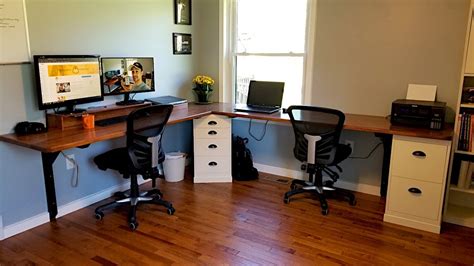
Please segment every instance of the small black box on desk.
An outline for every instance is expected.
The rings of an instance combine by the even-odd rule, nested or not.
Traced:
[[[425,101],[413,100],[399,99],[392,102],[391,117],[391,124],[396,125],[419,127],[440,130],[443,126],[445,117],[446,107],[446,102]]]
[[[171,104],[175,107],[173,108],[176,109],[187,108],[187,104],[188,100],[173,96],[162,96],[158,97],[145,99],[146,102],[151,102],[153,105],[158,104]]]

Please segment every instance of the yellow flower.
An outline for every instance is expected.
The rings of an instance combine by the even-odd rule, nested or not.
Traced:
[[[198,75],[193,79],[193,83],[200,85],[204,85],[202,84],[208,85],[212,85],[214,84],[214,80],[211,77],[203,75]]]

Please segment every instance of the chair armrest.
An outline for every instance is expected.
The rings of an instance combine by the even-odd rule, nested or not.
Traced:
[[[321,141],[321,136],[317,135],[314,135],[304,134],[304,138],[308,141],[307,158],[307,162],[311,164],[315,164],[316,162],[316,141],[317,143],[320,139]]]

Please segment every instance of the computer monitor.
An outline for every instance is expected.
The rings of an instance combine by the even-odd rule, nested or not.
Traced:
[[[100,78],[100,63],[99,56],[95,55],[34,55],[34,63],[38,103],[40,110],[63,107],[67,108],[60,113],[67,113],[82,112],[82,110],[74,109],[75,105],[103,100]]]
[[[130,100],[130,94],[146,92],[151,92],[155,90],[154,83],[154,61],[153,57],[104,57],[101,59],[102,73],[102,78],[103,92],[105,96],[112,95],[124,95],[124,100],[116,103],[118,105],[125,105],[134,104],[142,101]]]

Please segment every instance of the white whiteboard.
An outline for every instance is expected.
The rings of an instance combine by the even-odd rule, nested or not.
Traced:
[[[30,61],[30,53],[28,36],[26,14],[25,4],[24,0],[0,0],[0,64],[8,64],[28,62]]]

